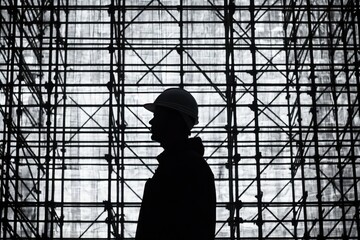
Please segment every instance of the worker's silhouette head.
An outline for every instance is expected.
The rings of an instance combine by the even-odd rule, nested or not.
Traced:
[[[185,122],[181,115],[176,111],[172,109],[164,107],[157,106],[154,111],[154,116],[149,122],[151,126],[152,140],[159,142],[164,148],[170,145],[179,144],[185,141],[190,133],[190,129],[187,127]]]
[[[153,140],[159,142],[164,149],[173,147],[177,145],[185,143],[194,125],[198,123],[198,107],[196,101],[190,93],[182,89],[174,88],[166,90],[157,97],[154,103],[145,104],[144,107],[148,110],[154,113],[154,117],[150,120],[152,137]]]

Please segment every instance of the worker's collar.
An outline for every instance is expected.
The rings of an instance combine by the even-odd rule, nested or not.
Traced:
[[[180,158],[181,162],[182,161],[186,161],[188,159],[181,159],[184,155],[185,155],[189,156],[189,152],[192,155],[197,155],[202,157],[204,153],[204,146],[203,146],[201,138],[198,137],[194,138],[187,139],[187,141],[172,148],[165,149],[160,155],[158,155],[157,159],[160,165],[161,163],[167,162],[169,163],[175,161]]]
[[[175,162],[177,157],[182,156],[180,155],[186,151],[187,151],[187,144],[181,144],[183,145],[178,145],[172,148],[170,148],[164,149],[164,151],[158,155],[157,159],[159,163],[159,164],[172,162]]]

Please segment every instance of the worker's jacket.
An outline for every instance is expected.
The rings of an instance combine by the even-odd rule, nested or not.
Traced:
[[[193,138],[189,140],[187,145],[174,152],[165,151],[158,156],[159,166],[152,178],[146,182],[138,223],[135,240],[213,240],[215,232],[215,209],[216,199],[213,173],[206,162],[203,158],[204,148],[200,138]]]

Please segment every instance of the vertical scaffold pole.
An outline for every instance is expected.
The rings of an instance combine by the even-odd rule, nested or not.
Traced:
[[[318,218],[319,230],[318,239],[324,239],[323,218],[323,207],[322,198],[321,175],[321,170],[319,150],[318,126],[317,109],[317,90],[316,77],[317,79],[315,68],[313,40],[313,25],[312,18],[313,14],[312,9],[312,4],[310,0],[307,0],[306,3],[307,25],[308,36],[307,37],[308,43],[310,76],[309,77],[311,88],[308,92],[311,98],[311,106],[310,113],[312,114],[313,134],[312,143],[313,141],[314,154],[313,159],[315,163],[316,172],[317,198]]]
[[[24,47],[23,43],[24,33],[22,29],[20,29],[24,23],[25,11],[21,5],[20,5],[18,9],[14,9],[13,15],[20,15],[18,20],[19,24],[19,32],[18,36],[19,40],[19,46],[16,52],[18,59],[18,74],[16,78],[14,76],[14,85],[16,85],[16,79],[18,83],[17,86],[17,107],[14,101],[14,107],[16,115],[16,120],[14,132],[15,139],[16,143],[15,148],[15,154],[14,161],[15,169],[13,169],[15,182],[14,187],[15,188],[14,195],[14,209],[13,207],[14,215],[14,221],[13,226],[14,236],[22,236],[20,229],[21,227],[17,224],[20,223],[21,225],[21,216],[20,212],[22,211],[19,202],[19,197],[22,193],[20,188],[21,184],[19,184],[21,180],[19,165],[21,163],[20,157],[21,139],[21,117],[22,93],[22,88],[23,76],[24,72],[23,71],[25,63],[22,59],[24,58],[23,53]],[[15,94],[16,86],[14,90],[14,96]]]
[[[53,116],[53,128],[52,132],[53,136],[51,140],[52,141],[51,148],[52,154],[51,161],[52,159],[51,174],[51,195],[50,199],[52,205],[51,206],[50,213],[52,221],[51,222],[50,237],[54,238],[55,227],[54,226],[55,224],[59,225],[57,214],[55,210],[57,205],[55,198],[55,191],[56,185],[55,183],[57,166],[56,168],[57,151],[58,147],[57,139],[58,125],[57,117],[58,110],[59,86],[61,78],[60,69],[61,42],[61,36],[60,29],[61,25],[60,14],[60,0],[57,0],[56,7],[53,1],[53,10],[52,15],[56,16],[56,20],[54,17],[55,43],[55,54],[54,73],[53,77],[54,83],[49,86],[51,89],[54,85],[54,97],[53,95],[54,101],[53,106],[50,105],[51,108],[49,110]]]
[[[116,54],[118,58],[116,63],[116,79],[114,76],[114,90],[116,105],[116,119],[114,119],[114,137],[115,141],[114,146],[114,163],[116,167],[115,175],[116,183],[115,181],[116,188],[115,197],[116,195],[115,211],[114,222],[113,227],[114,225],[113,234],[115,235],[115,239],[122,239],[123,235],[119,233],[119,228],[122,233],[123,219],[123,196],[124,192],[122,187],[124,179],[123,181],[122,169],[124,168],[123,163],[123,152],[122,147],[123,139],[123,135],[125,128],[123,124],[122,118],[123,114],[123,97],[124,93],[121,87],[122,76],[121,75],[122,68],[121,61],[122,63],[121,40],[121,11],[122,9],[121,4],[121,0],[116,0],[115,3],[116,8],[114,8],[114,21],[116,18],[116,22],[114,22],[114,29],[116,48]],[[117,19],[115,16],[115,9],[117,9],[116,14]]]
[[[106,220],[107,226],[107,239],[111,239],[112,232],[112,228],[114,221],[113,211],[112,194],[112,181],[113,161],[115,156],[112,155],[114,132],[113,134],[114,121],[113,102],[114,86],[115,82],[114,71],[115,46],[114,42],[115,38],[114,33],[116,31],[115,12],[114,0],[112,0],[109,6],[108,13],[110,17],[110,41],[108,49],[109,51],[110,63],[109,80],[107,83],[107,87],[109,92],[108,119],[108,151],[104,158],[107,160],[108,167],[107,188],[107,200],[103,203],[105,203],[105,209],[107,212],[107,216]]]
[[[62,127],[61,140],[61,150],[60,148],[61,156],[61,185],[60,187],[61,191],[60,222],[60,239],[63,239],[64,235],[63,223],[64,217],[64,209],[65,193],[64,195],[65,187],[65,180],[66,158],[66,149],[65,145],[66,133],[66,128],[67,106],[67,79],[68,73],[67,75],[68,68],[67,64],[68,58],[68,51],[67,49],[68,45],[67,43],[69,27],[69,0],[66,0],[65,4],[66,4],[64,9],[65,15],[65,25],[64,48],[64,61],[63,84],[63,96],[62,100],[63,106]],[[59,6],[61,4],[58,2]]]
[[[296,106],[291,103],[291,92],[290,88],[294,88],[294,72],[291,68],[291,40],[291,36],[289,36],[288,28],[290,24],[290,19],[292,15],[291,9],[283,12],[284,23],[283,27],[284,31],[284,49],[285,53],[286,75],[286,92],[287,110],[288,122],[289,130],[288,128],[290,150],[291,176],[292,203],[292,220],[294,240],[298,240],[298,225],[297,212],[296,208],[300,209],[300,206],[298,206],[295,191],[296,193],[295,177],[297,170],[297,165],[296,158],[294,152],[294,140],[296,133],[294,133],[293,124],[294,111]],[[287,6],[286,0],[284,0],[282,5]],[[290,30],[290,35],[292,33]]]
[[[255,23],[256,25],[255,12],[255,5],[254,0],[250,0],[249,8],[250,14],[250,33],[251,31],[250,40],[250,48],[252,59],[251,66],[251,70],[250,72],[252,76],[253,97],[253,101],[250,107],[254,113],[254,124],[255,146],[256,173],[257,193],[256,197],[257,201],[258,218],[259,219],[255,220],[258,227],[258,236],[257,236],[259,240],[263,239],[263,220],[262,209],[263,205],[262,200],[263,194],[261,188],[261,159],[262,155],[260,149],[260,143],[259,130],[260,130],[258,117],[259,113],[258,108],[258,100],[257,77],[256,44],[256,30]]]
[[[126,0],[122,0],[121,24],[121,30],[122,34],[121,39],[121,53],[121,60],[120,64],[121,68],[119,72],[120,75],[118,76],[121,82],[121,121],[121,179],[121,219],[120,217],[121,225],[121,238],[124,239],[125,229],[125,205],[124,207],[125,199],[125,195],[124,197],[125,192],[124,187],[125,189],[125,178],[124,180],[125,172],[125,158],[126,136],[125,132],[126,128],[126,124],[125,115],[126,103],[125,94],[126,88],[125,83],[126,85],[125,73],[126,69],[125,68],[125,57],[126,51],[125,47],[126,37],[125,31],[126,25]]]
[[[183,46],[183,40],[184,42],[183,35],[183,0],[180,0],[179,6],[178,9],[180,17],[179,20],[179,29],[180,33],[179,40],[179,48],[178,53],[180,57],[180,88],[183,89],[184,87],[184,74],[185,74],[184,69],[184,65]]]
[[[49,1],[48,7],[50,12],[49,39],[48,40],[49,45],[48,49],[49,53],[48,64],[48,79],[45,85],[47,92],[47,101],[43,107],[46,113],[46,147],[45,164],[46,168],[45,173],[45,197],[44,201],[45,208],[44,215],[44,237],[48,237],[53,238],[53,229],[54,219],[53,214],[54,206],[51,191],[53,186],[51,182],[55,180],[50,178],[51,171],[55,171],[55,169],[51,169],[50,163],[52,159],[50,155],[53,150],[53,144],[55,143],[52,139],[52,133],[53,135],[55,130],[56,124],[56,117],[52,118],[52,105],[56,106],[56,102],[52,103],[53,91],[54,84],[52,80],[53,55],[54,47],[53,49],[54,33],[54,10],[55,6],[53,1]],[[57,50],[55,47],[55,51]]]
[[[39,165],[37,171],[37,182],[38,184],[36,192],[37,196],[36,211],[37,216],[36,217],[36,228],[38,229],[38,233],[40,236],[40,228],[42,224],[40,219],[42,214],[42,206],[41,199],[43,195],[41,191],[42,183],[41,179],[42,179],[45,173],[45,169],[41,161],[42,160],[43,146],[43,134],[44,124],[43,115],[45,111],[43,107],[44,105],[44,99],[45,94],[43,94],[43,81],[45,69],[44,59],[42,57],[45,51],[44,42],[45,25],[43,24],[44,20],[45,7],[45,3],[46,2],[42,1],[39,7],[39,11],[40,13],[38,27],[39,30],[38,34],[39,48],[39,53],[40,57],[38,61],[39,67],[39,75],[38,73],[39,80],[38,84],[39,94],[38,121],[38,145],[37,150],[38,148],[37,154],[39,157]]]
[[[117,178],[116,186],[117,192],[116,199],[117,203],[116,214],[117,212],[116,221],[116,239],[123,239],[124,237],[125,224],[124,201],[125,201],[124,190],[125,153],[124,150],[126,145],[125,140],[126,123],[125,118],[125,65],[124,67],[125,61],[125,12],[126,12],[124,0],[118,0],[117,3],[118,8],[117,17],[117,26],[115,34],[117,45],[117,57],[118,55],[117,70],[116,94],[117,108],[117,118],[116,145],[116,155],[115,160],[117,168],[116,174]],[[120,233],[118,232],[120,227]]]
[[[354,205],[355,211],[354,218],[356,222],[356,226],[357,232],[356,236],[360,237],[360,205],[358,184],[357,183],[359,178],[357,172],[357,163],[359,166],[359,161],[357,161],[358,157],[354,157],[356,153],[352,153],[354,154],[351,159],[352,169],[352,175],[354,190]],[[356,0],[351,0],[351,25],[353,29],[352,40],[353,38],[354,49],[360,49],[360,35],[359,37],[360,31],[360,1]],[[359,51],[357,54],[355,51],[354,56],[355,60],[354,65],[355,76],[356,80],[357,97],[357,105],[359,109],[360,107],[360,62]],[[358,111],[358,115],[360,118],[360,111]],[[356,149],[352,149],[353,152]],[[356,105],[356,102],[353,104]],[[355,139],[354,145],[356,141]]]
[[[229,180],[228,179],[229,187],[229,202],[227,206],[229,213],[228,223],[230,228],[230,239],[233,240],[235,239],[235,227],[234,216],[235,212],[234,205],[234,197],[233,174],[233,139],[232,124],[233,114],[232,91],[232,86],[231,61],[231,53],[232,49],[230,35],[230,26],[229,22],[232,17],[229,12],[229,6],[230,4],[228,0],[224,0],[224,19],[225,35],[226,57],[225,61],[226,85],[226,99],[227,121],[226,129],[227,133],[228,145],[227,144],[228,151],[227,162],[226,167],[228,168]]]

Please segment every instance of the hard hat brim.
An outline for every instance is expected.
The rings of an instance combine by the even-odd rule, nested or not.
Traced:
[[[162,106],[164,105],[152,103],[147,103],[143,105],[144,108],[149,111],[154,113],[156,105],[157,106]],[[168,108],[173,109],[180,112],[182,114],[189,115],[187,114],[182,112],[175,108],[170,107],[168,106],[164,106],[164,107]],[[193,125],[197,125],[198,123],[198,119],[194,119],[194,123],[196,123]]]
[[[147,110],[151,112],[154,112],[155,110],[155,104],[153,103],[146,103],[148,104],[144,104],[143,107]]]

